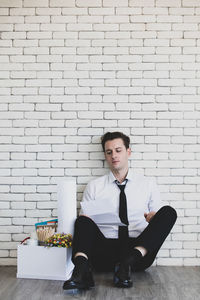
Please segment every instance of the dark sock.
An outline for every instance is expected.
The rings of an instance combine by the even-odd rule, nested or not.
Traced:
[[[74,258],[74,262],[75,268],[79,269],[81,272],[85,272],[83,271],[87,270],[88,266],[88,259],[83,256],[80,255]]]
[[[128,257],[124,260],[124,264],[127,265],[133,266],[139,262],[142,257],[142,253],[137,249],[133,249]]]

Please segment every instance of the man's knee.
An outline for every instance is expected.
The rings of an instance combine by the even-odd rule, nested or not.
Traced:
[[[166,205],[162,207],[158,212],[163,215],[171,218],[175,220],[177,219],[177,214],[176,210],[172,207],[168,205]]]
[[[76,227],[79,226],[83,226],[87,224],[92,224],[94,223],[92,219],[86,216],[82,215],[80,215],[80,217],[79,215],[75,221],[75,225]]]

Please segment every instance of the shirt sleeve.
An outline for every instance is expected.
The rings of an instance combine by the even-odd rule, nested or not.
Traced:
[[[155,179],[151,179],[150,186],[150,196],[148,205],[149,209],[149,213],[150,211],[154,211],[156,212],[163,206],[161,202],[161,199],[159,190],[157,185]]]
[[[89,182],[86,187],[83,194],[82,201],[82,202],[86,201],[90,201],[94,200],[94,188],[92,182]],[[80,211],[79,215],[80,213],[80,215],[84,213],[83,212],[81,208]]]
[[[87,185],[84,191],[82,201],[89,201],[94,200],[94,186],[91,180]]]

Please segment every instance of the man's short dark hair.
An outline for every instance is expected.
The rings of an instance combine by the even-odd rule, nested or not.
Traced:
[[[115,132],[108,132],[104,134],[101,138],[101,143],[104,153],[105,151],[105,143],[110,140],[121,138],[122,139],[124,144],[127,150],[129,148],[130,140],[130,138],[121,132],[117,132],[117,131]]]

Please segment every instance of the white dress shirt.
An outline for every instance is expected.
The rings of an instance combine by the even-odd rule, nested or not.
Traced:
[[[128,179],[125,189],[125,192],[127,200],[127,209],[129,224],[129,237],[136,237],[145,229],[148,224],[143,214],[151,211],[155,211],[155,212],[161,208],[160,194],[157,187],[155,180],[149,177],[146,177],[142,175],[136,174],[130,168],[129,170],[126,179]],[[95,179],[91,180],[86,187],[84,192],[82,201],[98,201],[102,199],[109,199],[112,203],[114,207],[116,215],[119,211],[119,198],[120,190],[115,181],[116,179],[111,171],[105,175]],[[118,226],[103,225],[99,225],[100,229],[106,238],[118,238]]]

